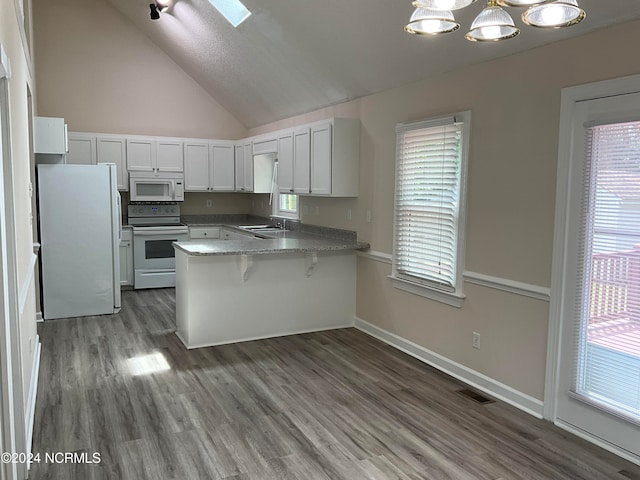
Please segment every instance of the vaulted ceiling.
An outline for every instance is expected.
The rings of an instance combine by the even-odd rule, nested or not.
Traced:
[[[464,34],[485,3],[480,0],[455,15],[462,27],[456,32],[437,37],[418,37],[402,31],[413,10],[409,0],[244,0],[252,15],[237,28],[233,28],[207,0],[171,0],[172,6],[156,22],[149,19],[149,0],[108,0],[221,104],[249,128],[423,79],[474,64],[586,33],[595,29],[640,18],[640,2],[636,0],[580,0],[580,5],[587,11],[587,19],[579,25],[559,30],[541,30],[524,25],[520,19],[521,9],[508,9],[522,31],[518,37],[499,43],[481,44],[465,41]]]

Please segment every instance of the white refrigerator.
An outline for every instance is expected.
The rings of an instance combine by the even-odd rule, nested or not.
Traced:
[[[82,165],[37,165],[40,240],[41,244],[42,304],[44,319],[50,319],[118,313],[121,305],[120,284],[119,247],[122,233],[120,196],[117,190],[116,164]]]

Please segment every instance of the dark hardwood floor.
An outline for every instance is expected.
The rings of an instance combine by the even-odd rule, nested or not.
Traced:
[[[461,384],[353,328],[187,351],[174,334],[174,293],[173,289],[124,292],[122,312],[118,315],[49,321],[39,325],[42,350],[33,451],[41,454],[41,463],[32,465],[30,479],[282,479],[286,480],[433,479],[640,479],[640,468],[501,402],[481,405],[457,393]],[[46,453],[77,452],[79,460],[94,460],[93,453],[99,453],[100,463],[45,463]]]

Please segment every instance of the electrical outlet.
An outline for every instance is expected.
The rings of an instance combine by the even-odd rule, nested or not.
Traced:
[[[371,223],[372,219],[372,214],[371,210],[367,210],[366,215],[366,221],[367,223]]]
[[[309,207],[308,205],[304,205],[302,209],[303,213],[303,215],[308,215],[309,213]]]
[[[347,220],[352,220],[352,209],[347,209]]]
[[[211,208],[213,204],[213,201],[211,199],[207,199],[206,202],[206,206],[207,208]]]
[[[320,212],[320,210],[319,206],[316,206],[315,209],[315,215],[318,216],[319,216]]]
[[[473,332],[472,347],[475,349],[480,349],[480,345],[481,337],[480,333],[476,332]]]

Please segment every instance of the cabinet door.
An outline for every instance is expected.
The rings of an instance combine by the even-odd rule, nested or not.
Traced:
[[[118,189],[126,191],[128,190],[128,172],[125,165],[126,163],[126,155],[125,138],[98,137],[96,141],[97,161],[99,163],[115,163],[118,182]]]
[[[45,117],[33,117],[33,133],[34,153],[53,154],[66,154],[68,150],[68,144],[67,127],[63,118]]]
[[[294,131],[294,147],[293,188],[295,193],[309,193],[310,189],[310,130],[307,128]]]
[[[181,141],[177,140],[164,140],[158,139],[156,142],[156,171],[163,172],[183,172],[183,145]]]
[[[217,191],[233,191],[235,187],[235,172],[234,149],[233,145],[211,145],[212,179],[212,190]]]
[[[185,142],[184,147],[185,186],[185,191],[206,191],[210,190],[210,169],[209,144],[202,142]]]
[[[235,145],[235,191],[245,191],[245,173],[244,150],[244,145]]]
[[[245,180],[244,183],[245,191],[250,192],[254,191],[254,177],[252,145],[251,143],[244,144],[244,176]]]
[[[276,138],[262,138],[253,142],[252,154],[254,155],[270,153],[278,153],[278,143]]]
[[[331,195],[332,164],[332,133],[330,124],[324,124],[312,127],[311,134],[311,182],[310,193],[320,195]]]
[[[289,132],[278,137],[278,180],[279,192],[287,194],[294,192],[293,176],[293,133]]]
[[[96,137],[97,136],[70,132],[69,135],[69,150],[66,156],[66,164],[82,164],[89,165],[96,164]]]
[[[131,229],[123,228],[123,236],[119,247],[120,265],[120,286],[133,286],[133,277],[134,273],[133,264],[133,255],[132,234]]]
[[[127,139],[126,142],[127,167],[129,171],[144,171],[151,172],[155,171],[155,143],[150,139]]]

